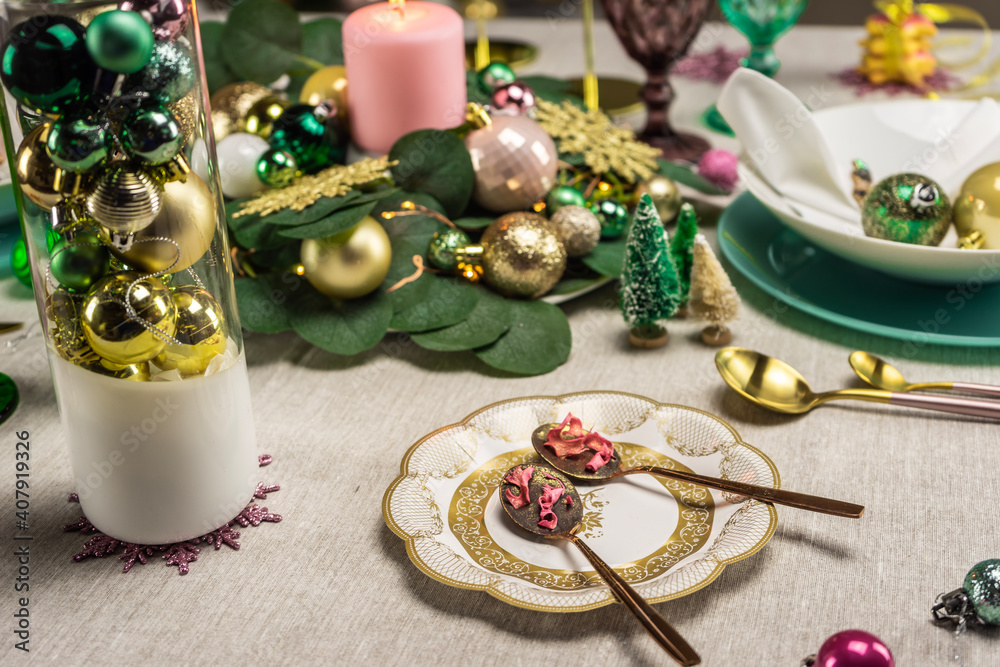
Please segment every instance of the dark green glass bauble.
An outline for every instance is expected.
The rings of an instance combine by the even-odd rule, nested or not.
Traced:
[[[888,177],[876,184],[865,198],[862,205],[862,223],[865,234],[871,237],[897,242],[931,246],[938,246],[947,233],[952,221],[952,211],[950,201],[941,186],[925,176],[912,173],[903,173]]]
[[[88,118],[71,117],[67,115],[53,121],[46,144],[47,152],[53,163],[66,170],[76,172],[86,172],[103,162],[108,156],[108,138],[106,130],[98,123]]]
[[[53,278],[66,288],[78,292],[86,292],[110,270],[110,252],[100,241],[97,236],[88,231],[80,231],[74,235],[72,239],[62,238],[52,247],[50,270]]]
[[[122,129],[121,137],[124,148],[132,156],[150,164],[164,164],[177,155],[184,142],[184,134],[179,122],[171,112],[160,106],[144,107],[125,119]]]
[[[482,92],[491,96],[495,89],[501,86],[512,83],[516,80],[516,76],[510,66],[505,63],[494,61],[476,73],[476,81]]]
[[[471,245],[470,237],[463,231],[459,229],[450,228],[434,234],[429,244],[428,251],[428,258],[435,267],[448,271],[455,270],[458,266],[457,252]]]
[[[271,147],[287,151],[293,155],[300,170],[309,173],[342,161],[346,153],[339,130],[335,119],[327,120],[318,116],[316,107],[300,104],[291,106],[274,122],[268,140]]]
[[[581,192],[570,186],[557,186],[550,191],[545,200],[547,213],[550,217],[560,209],[566,206],[574,206],[587,207],[586,200]]]
[[[126,90],[148,92],[153,100],[161,104],[171,104],[180,100],[194,87],[196,76],[191,53],[184,45],[176,41],[160,41],[155,43],[152,55],[145,67],[129,77],[126,86]]]
[[[12,271],[16,278],[24,285],[30,287],[32,286],[31,272],[26,245],[23,237],[17,240],[14,245],[12,250],[10,262]]]
[[[964,582],[963,588],[978,617],[983,621],[991,625],[1000,626],[1000,559],[989,559],[976,564],[968,573]]]
[[[601,226],[601,238],[612,239],[620,237],[625,231],[629,218],[628,212],[624,205],[613,199],[603,199],[591,205],[590,209],[597,216]]]
[[[97,14],[86,29],[86,43],[88,52],[98,66],[113,72],[129,74],[139,71],[150,61],[154,46],[154,39],[150,25],[136,12],[117,10],[113,10]]]
[[[298,168],[295,158],[291,153],[282,149],[270,148],[261,155],[257,162],[256,169],[257,174],[261,181],[272,188],[281,188],[291,184],[298,172]]]
[[[69,17],[42,14],[15,25],[4,43],[0,63],[0,79],[16,100],[28,108],[53,113],[61,113],[85,98],[87,88],[93,81],[96,68],[88,53],[84,37],[85,28]]]

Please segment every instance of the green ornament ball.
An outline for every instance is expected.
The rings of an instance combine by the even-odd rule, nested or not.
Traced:
[[[184,142],[185,137],[179,121],[171,112],[161,106],[153,106],[140,109],[125,120],[121,135],[123,146],[130,155],[147,163],[156,165],[166,163],[178,154]]]
[[[930,246],[940,245],[952,222],[952,211],[950,201],[941,186],[925,176],[913,173],[903,173],[888,177],[876,184],[865,198],[862,205],[862,223],[865,234],[871,237],[896,242]]]
[[[614,239],[620,237],[625,232],[629,219],[628,211],[624,205],[613,199],[603,199],[591,205],[590,209],[597,217],[601,225],[601,237],[605,239]]]
[[[471,239],[465,232],[459,229],[450,228],[440,232],[435,232],[429,244],[428,251],[428,258],[435,267],[450,271],[457,269],[459,262],[457,256],[457,251],[467,247],[471,244]]]
[[[28,287],[32,287],[31,273],[26,244],[23,237],[17,240],[14,245],[12,250],[10,262],[12,271],[16,278],[24,285]]]
[[[157,41],[149,61],[142,69],[130,76],[126,84],[126,89],[139,90],[149,93],[153,100],[164,105],[175,103],[185,97],[194,87],[196,80],[196,74],[190,50],[178,41]]]
[[[87,50],[84,26],[68,17],[42,13],[14,26],[3,44],[0,60],[0,79],[5,87],[17,101],[29,109],[51,113],[61,113],[85,99],[88,86],[93,83],[96,68]]]
[[[46,146],[47,152],[53,163],[66,170],[80,173],[89,171],[101,163],[107,158],[109,150],[109,139],[108,134],[102,125],[89,118],[81,117],[74,117],[67,115],[54,121],[49,132]]]
[[[256,164],[256,173],[262,182],[272,188],[282,188],[292,184],[298,172],[298,167],[294,156],[289,152],[282,149],[270,148],[261,155]]]
[[[996,626],[1000,625],[1000,559],[989,559],[976,564],[968,573],[963,584],[963,588],[978,617],[987,623]]]
[[[310,173],[342,161],[346,154],[346,149],[342,144],[342,138],[335,119],[322,118],[315,106],[299,104],[288,108],[274,121],[268,141],[272,148],[284,150],[293,155],[300,170]]]
[[[110,252],[100,241],[97,236],[88,231],[82,231],[75,234],[72,239],[62,238],[52,247],[50,270],[54,279],[66,288],[78,292],[86,292],[98,281],[107,274],[110,268]]]
[[[582,193],[576,189],[570,186],[557,186],[550,191],[545,200],[546,206],[546,211],[550,217],[560,209],[567,206],[574,206],[587,207],[586,201]]]
[[[87,27],[85,39],[88,51],[97,65],[110,71],[125,74],[135,73],[141,69],[150,61],[154,48],[154,39],[151,27],[138,12],[119,10],[113,10],[98,14]]]
[[[476,73],[476,82],[482,92],[491,96],[495,89],[501,86],[512,83],[516,80],[516,76],[510,66],[505,63],[494,61]]]

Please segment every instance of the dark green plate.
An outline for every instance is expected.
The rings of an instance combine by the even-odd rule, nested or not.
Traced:
[[[719,244],[726,259],[749,280],[772,296],[816,317],[856,330],[921,344],[930,343],[953,346],[991,347],[1000,345],[1000,285],[983,286],[980,282],[943,287],[912,283],[896,279],[837,257],[816,246],[783,224],[750,194],[746,193],[736,199],[722,215],[718,223]]]

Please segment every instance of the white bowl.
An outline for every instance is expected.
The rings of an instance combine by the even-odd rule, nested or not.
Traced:
[[[953,227],[939,247],[914,245],[883,240],[865,236],[860,224],[860,211],[857,225],[803,203],[790,201],[777,192],[757,173],[749,160],[741,159],[739,173],[749,191],[783,222],[810,241],[841,257],[892,276],[916,282],[943,285],[976,284],[1000,282],[1000,250],[961,250],[956,247],[957,233]],[[903,100],[833,107],[813,113],[815,121],[828,139],[835,159],[847,169],[853,159],[861,158],[869,162],[875,181],[901,171],[921,172],[921,159],[932,160],[934,156],[913,156],[913,144],[908,144],[907,137],[926,142],[928,137],[947,136],[977,103],[968,101],[920,100]],[[896,131],[889,133],[884,131],[889,125]],[[957,192],[948,191],[953,201]],[[1000,162],[1000,154],[993,159]]]

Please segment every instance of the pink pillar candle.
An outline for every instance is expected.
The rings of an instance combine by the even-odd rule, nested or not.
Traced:
[[[399,137],[416,130],[430,128],[447,129],[460,125],[464,120],[466,100],[465,55],[463,23],[459,14],[449,7],[429,2],[409,1],[398,11],[385,2],[367,6],[350,13],[343,25],[343,36],[351,132],[354,143],[367,152],[385,155]]]

